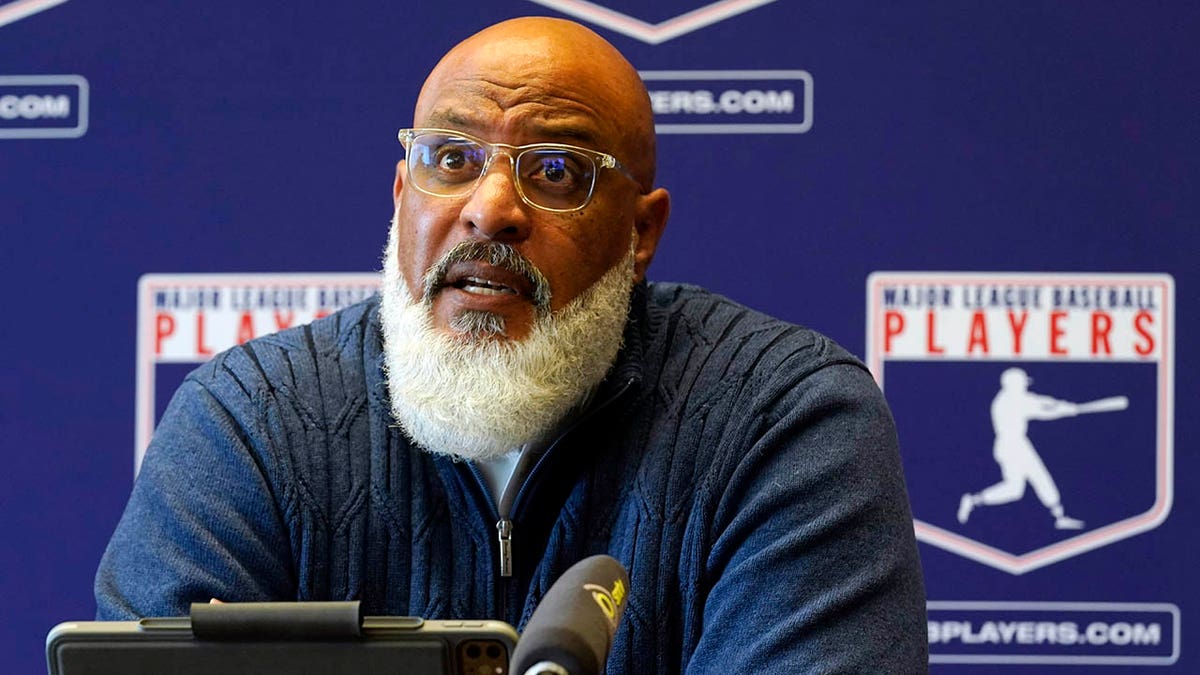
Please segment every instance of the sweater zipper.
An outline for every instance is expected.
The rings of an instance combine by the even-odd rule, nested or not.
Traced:
[[[508,512],[503,510],[503,504],[493,506],[492,499],[487,490],[485,480],[478,468],[472,464],[468,464],[468,470],[474,477],[478,486],[482,488],[483,502],[491,513],[497,519],[495,525],[498,535],[499,561],[500,576],[505,577],[512,577],[512,551],[511,547],[513,522],[508,516]]]
[[[503,578],[508,578],[512,576],[512,528],[513,524],[511,520],[505,516],[501,516],[495,525],[498,532],[499,566],[500,576]]]
[[[501,505],[492,512],[498,516],[495,526],[497,533],[498,559],[499,573],[502,581],[498,589],[498,602],[499,616],[507,618],[509,582],[513,575],[513,537],[514,523],[510,515],[521,502],[530,482],[529,478],[535,475],[559,441],[583,422],[608,406],[625,393],[634,382],[632,378],[626,380],[621,387],[599,405],[595,406],[586,414],[573,421],[541,455],[527,474],[508,509]],[[485,486],[484,479],[476,466],[469,464],[469,468],[479,486]],[[485,503],[492,504],[484,488]]]
[[[528,490],[532,477],[536,475],[558,443],[577,427],[611,404],[626,392],[633,383],[634,379],[627,379],[620,388],[601,403],[593,407],[585,414],[574,420],[539,457],[522,482],[509,508],[504,510],[496,524],[498,535],[499,561],[500,576],[505,579],[512,576],[513,521],[509,517],[510,513],[514,513],[522,502],[522,497]]]
[[[512,521],[508,517],[508,512],[500,513],[500,509],[495,505],[486,487],[486,482],[477,466],[469,462],[466,467],[474,477],[482,499],[482,503],[490,514],[496,518],[496,527],[499,538],[499,565],[502,583],[498,584],[497,603],[498,615],[507,621],[508,600],[508,580],[512,575],[512,554],[511,543]]]

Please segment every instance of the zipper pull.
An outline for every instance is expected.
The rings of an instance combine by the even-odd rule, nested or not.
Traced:
[[[507,518],[502,518],[495,524],[498,532],[500,577],[512,577],[512,545],[511,541],[512,535],[512,521]]]

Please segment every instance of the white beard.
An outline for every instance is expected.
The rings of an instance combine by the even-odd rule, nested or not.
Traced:
[[[468,332],[451,335],[432,327],[432,308],[425,302],[413,300],[398,267],[397,224],[393,222],[384,259],[381,313],[392,414],[409,437],[428,451],[470,461],[497,458],[526,443],[547,440],[571,410],[581,404],[606,375],[620,348],[634,281],[636,233],[628,255],[562,310],[535,317],[529,336],[519,341]]]

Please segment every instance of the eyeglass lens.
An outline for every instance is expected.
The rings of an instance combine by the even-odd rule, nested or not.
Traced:
[[[525,199],[537,206],[558,210],[571,210],[583,206],[590,197],[596,172],[595,163],[591,157],[571,149],[550,147],[524,149],[515,157],[515,172],[518,188]],[[490,149],[471,139],[439,133],[428,133],[415,136],[410,143],[408,158],[411,176],[420,189],[439,196],[457,196],[470,192],[488,165]]]

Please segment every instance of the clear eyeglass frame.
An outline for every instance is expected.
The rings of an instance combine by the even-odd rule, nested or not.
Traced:
[[[581,210],[589,204],[601,169],[613,169],[634,182],[638,182],[624,165],[612,155],[601,151],[567,144],[553,143],[536,143],[517,146],[503,143],[492,143],[460,131],[436,128],[403,128],[398,131],[397,137],[410,157],[412,145],[421,135],[440,134],[472,142],[486,151],[486,157],[478,176],[472,182],[464,183],[462,189],[451,192],[436,192],[421,184],[421,180],[413,173],[414,162],[408,161],[408,173],[411,183],[418,191],[433,196],[451,198],[471,195],[486,175],[496,155],[503,155],[508,159],[517,192],[523,202],[537,209],[557,213],[569,213]],[[590,183],[580,205],[568,208],[558,208],[541,204],[530,197],[524,186],[524,180],[518,170],[522,156],[528,153],[545,150],[573,153],[591,163]]]

